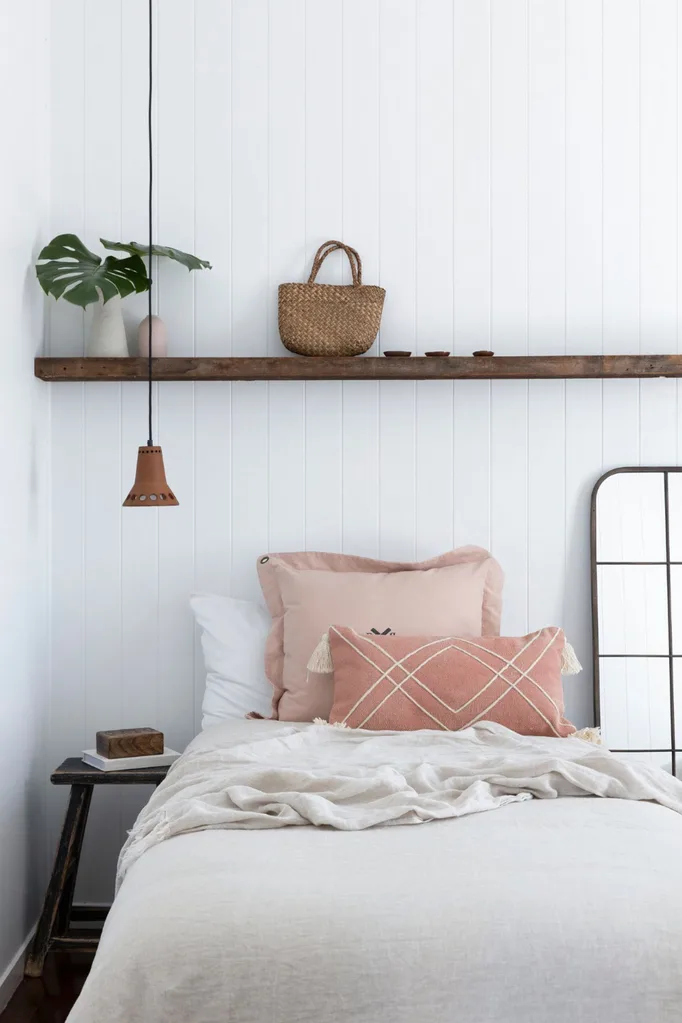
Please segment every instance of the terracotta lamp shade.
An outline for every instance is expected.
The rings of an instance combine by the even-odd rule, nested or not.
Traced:
[[[141,446],[138,450],[138,457],[135,480],[132,489],[123,504],[124,507],[160,507],[178,505],[178,501],[170,489],[166,480],[162,451],[160,446]]]

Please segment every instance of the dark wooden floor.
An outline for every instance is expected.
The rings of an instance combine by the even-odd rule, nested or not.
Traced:
[[[24,979],[6,1008],[0,1015],[0,1023],[64,1023],[81,990],[90,968],[93,956],[89,953],[59,952],[52,952],[48,955],[43,976],[38,979]]]

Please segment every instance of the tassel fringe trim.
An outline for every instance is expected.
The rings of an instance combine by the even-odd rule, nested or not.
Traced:
[[[573,733],[568,737],[575,738],[598,745],[603,745],[603,741],[601,735],[601,729],[597,727],[587,727]]]
[[[307,672],[318,674],[333,674],[333,664],[328,632],[325,632],[312,653],[307,665]],[[565,638],[561,658],[560,670],[563,676],[576,675],[582,671],[582,667],[571,644]]]
[[[561,663],[560,668],[562,676],[569,676],[579,674],[582,670],[582,666],[579,661],[571,644],[565,639],[561,657]]]
[[[328,632],[325,632],[319,642],[312,654],[307,665],[307,670],[310,673],[323,674],[333,674],[333,665],[329,641]]]

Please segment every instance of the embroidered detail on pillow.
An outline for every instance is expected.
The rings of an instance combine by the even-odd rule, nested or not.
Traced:
[[[334,673],[334,698],[329,723],[342,723],[350,727],[376,730],[463,729],[481,720],[495,721],[521,734],[565,737],[575,733],[575,726],[565,719],[561,672],[568,664],[574,674],[577,664],[561,628],[545,628],[523,637],[423,637],[362,635],[345,626],[331,626],[328,635]]]

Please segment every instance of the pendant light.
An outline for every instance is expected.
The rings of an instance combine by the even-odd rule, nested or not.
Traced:
[[[153,133],[152,116],[153,82],[153,0],[148,0],[149,54],[148,137],[149,186],[148,197],[148,225],[149,231],[148,274],[149,278],[148,301],[149,328],[148,373],[148,437],[147,446],[139,446],[135,480],[133,486],[124,503],[123,507],[152,507],[178,505],[178,501],[170,489],[166,480],[162,448],[153,444],[153,407],[152,306],[152,258],[153,236]]]

